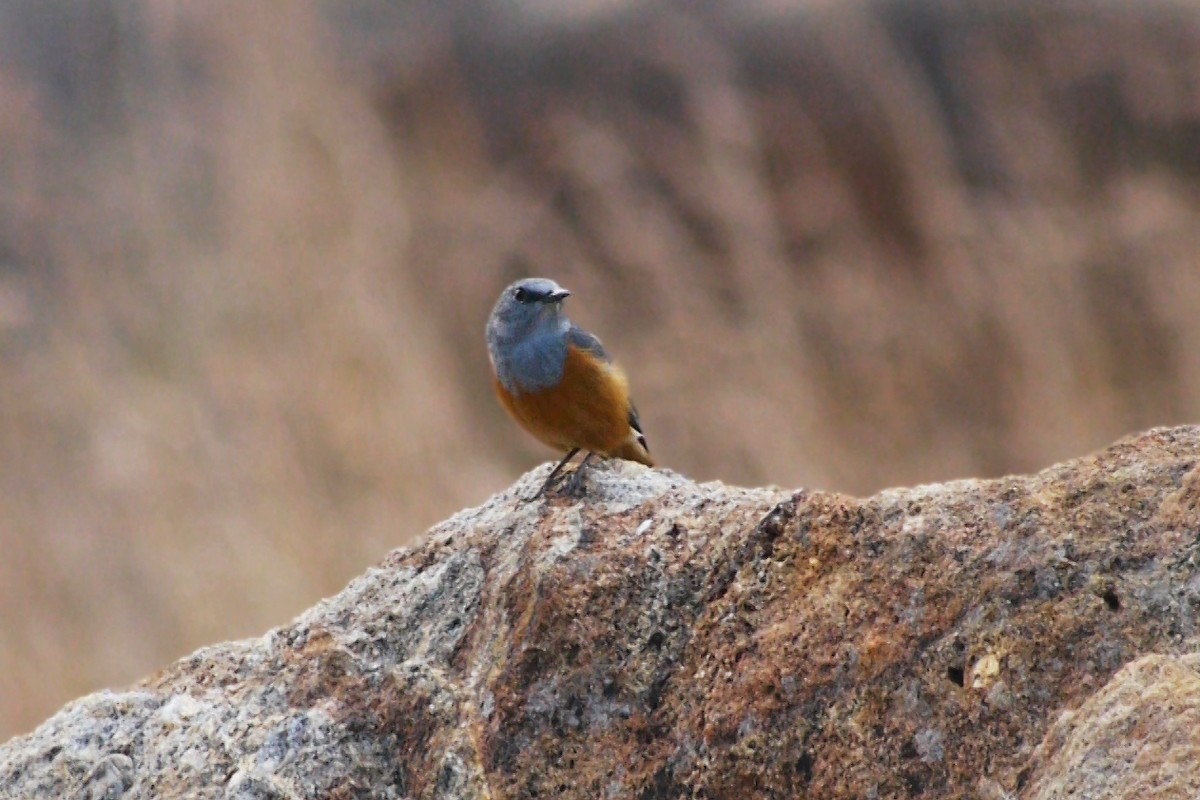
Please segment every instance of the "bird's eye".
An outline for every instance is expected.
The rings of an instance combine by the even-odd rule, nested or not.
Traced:
[[[517,287],[513,293],[513,297],[519,302],[527,302],[530,298],[530,294],[524,287]]]

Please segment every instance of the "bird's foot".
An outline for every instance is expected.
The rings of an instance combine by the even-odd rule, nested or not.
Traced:
[[[578,453],[579,448],[575,448],[568,452],[566,456],[558,462],[545,481],[536,493],[528,498],[524,498],[519,501],[522,504],[532,502],[546,495],[551,489],[555,489],[562,481],[566,476],[562,474],[562,470],[566,463]],[[586,456],[583,463],[586,463],[587,458]]]
[[[589,452],[580,463],[563,489],[561,493],[569,497],[578,498],[583,497],[586,493],[584,486],[584,480],[587,469],[588,463],[594,454]]]
[[[535,494],[527,498],[522,498],[517,501],[521,504],[529,503],[555,492],[563,496],[578,498],[582,497],[586,494],[584,485],[588,464],[595,454],[588,452],[567,480],[567,475],[561,472],[568,460],[577,453],[579,449],[575,449],[559,462]],[[565,479],[567,484],[562,485]]]
[[[520,503],[524,504],[532,502],[542,498],[551,496],[558,492],[564,481],[570,476],[566,473],[553,475],[544,482],[537,492],[526,498],[521,498]]]

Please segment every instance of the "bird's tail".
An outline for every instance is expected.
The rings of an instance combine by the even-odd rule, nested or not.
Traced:
[[[635,439],[632,439],[610,454],[616,457],[640,463],[649,467],[654,467],[655,463],[646,449]]]

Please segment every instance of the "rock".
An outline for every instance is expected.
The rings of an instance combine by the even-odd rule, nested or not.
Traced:
[[[1036,767],[1028,795],[1036,800],[1096,797],[1129,799],[1191,800],[1200,794],[1200,653],[1174,657],[1155,655],[1142,657],[1120,670],[1105,687],[1076,710],[1062,712],[1032,760]]]
[[[34,732],[0,747],[0,796],[17,798],[500,798],[983,797],[1146,797],[1151,785],[1192,797],[1198,785],[1196,636],[1200,593],[1200,428],[1159,429],[1037,475],[890,490],[864,500],[816,492],[733,488],[621,463],[595,469],[585,498],[524,502],[546,473],[539,469],[479,508],[462,511],[288,625],[257,639],[205,648],[127,691],[98,693],[69,705]]]

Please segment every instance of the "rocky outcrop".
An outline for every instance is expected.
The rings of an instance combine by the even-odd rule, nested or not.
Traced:
[[[1144,656],[1118,672],[1111,682],[1077,710],[1063,711],[1032,761],[1038,767],[1028,795],[1036,800],[1101,797],[1125,800],[1191,800],[1200,794],[1200,655],[1193,653],[1180,657]]]
[[[33,733],[0,748],[0,795],[24,798],[277,798],[1066,797],[1194,796],[1200,773],[1196,752],[1200,684],[1194,655],[1200,599],[1200,427],[1157,430],[1033,476],[896,489],[865,499],[813,492],[731,488],[619,463],[593,471],[584,498],[523,502],[545,474],[541,469],[480,507],[459,513],[293,622],[261,638],[203,649],[129,690],[98,693],[71,704]]]

